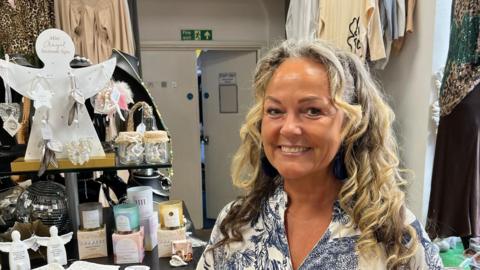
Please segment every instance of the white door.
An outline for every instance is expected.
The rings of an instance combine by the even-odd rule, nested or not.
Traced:
[[[198,90],[196,70],[196,55],[194,49],[185,51],[175,50],[142,51],[142,67],[144,79],[172,136],[173,158],[173,164],[174,174],[172,178],[173,183],[171,191],[170,198],[184,200],[194,223],[197,228],[203,228],[202,192],[201,183],[200,136],[198,102]]]
[[[220,210],[229,202],[235,199],[241,193],[233,187],[230,172],[230,166],[232,158],[240,143],[239,130],[247,112],[253,101],[252,83],[254,70],[257,59],[257,51],[208,51],[201,54],[200,62],[202,73],[202,97],[204,128],[204,136],[208,137],[208,142],[205,146],[205,180],[206,214],[207,218],[216,218]]]

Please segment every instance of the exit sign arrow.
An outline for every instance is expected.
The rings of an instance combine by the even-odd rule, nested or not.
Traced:
[[[209,29],[182,29],[180,32],[181,40],[184,41],[193,41],[191,40],[198,41],[208,41],[213,40],[213,31]]]

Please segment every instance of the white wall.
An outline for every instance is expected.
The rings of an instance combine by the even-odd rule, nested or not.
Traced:
[[[424,221],[427,215],[434,147],[435,133],[430,120],[430,105],[434,97],[432,75],[444,63],[448,46],[450,11],[451,0],[439,0],[435,1],[416,1],[415,32],[409,35],[400,56],[393,56],[385,71],[378,72],[378,78],[383,85],[397,116],[396,128],[405,167],[414,171],[414,178],[407,190],[407,198],[409,206],[418,217]],[[142,45],[167,43],[173,47],[188,44],[180,40],[180,29],[212,29],[214,41],[210,42],[196,43],[202,46],[232,44],[253,43],[269,46],[276,41],[284,37],[284,1],[270,0],[181,0],[138,0],[140,35]],[[189,205],[195,221],[200,220],[201,211],[197,213],[198,205]],[[156,63],[142,66],[144,70],[151,69],[159,70],[158,66],[169,63]],[[175,190],[181,190],[189,186],[175,187]],[[162,111],[166,115],[174,112]],[[174,117],[169,121],[176,121]]]
[[[139,15],[140,38],[142,42],[149,41],[180,41],[180,29],[213,29],[213,41],[244,42],[258,41],[268,43],[284,37],[284,0],[181,0],[142,0],[137,2]]]
[[[382,84],[396,114],[396,129],[401,149],[402,160],[405,167],[413,171],[414,176],[407,190],[407,199],[409,207],[420,220],[426,221],[430,191],[435,139],[435,129],[431,120],[430,106],[435,96],[432,76],[445,61],[448,48],[450,9],[451,0],[438,0],[436,1],[416,1],[415,28],[414,33],[408,35],[405,46],[399,56],[392,57],[386,69],[378,74],[378,78]]]
[[[172,59],[168,54],[175,55],[176,51],[192,51],[196,48],[224,48],[231,49],[240,48],[259,49],[264,46],[269,46],[276,41],[284,38],[285,0],[158,0],[137,0],[142,56],[142,69],[144,73],[144,78],[158,104],[162,104],[162,100],[165,95],[178,95],[178,97],[169,97],[165,100],[185,100],[185,91],[191,91],[196,95],[197,91],[196,86],[185,84],[178,82],[177,90],[172,90],[170,84],[164,90],[159,85],[160,81],[172,82],[178,80],[192,81],[191,59],[183,58]],[[172,198],[183,199],[188,207],[194,223],[197,228],[203,227],[202,216],[200,162],[196,153],[199,149],[192,149],[190,153],[194,152],[193,159],[198,160],[198,164],[192,164],[192,157],[187,148],[198,144],[199,136],[187,131],[175,137],[174,133],[179,134],[181,127],[182,119],[176,112],[181,109],[175,103],[167,104],[159,109],[166,121],[166,125],[171,129],[174,145],[174,164],[175,174],[172,179],[174,184],[171,194]],[[194,42],[180,41],[180,29],[213,29],[213,41],[200,41]],[[192,115],[192,119],[198,119],[198,111],[192,111]],[[198,126],[183,128],[187,130],[192,127],[197,132]],[[187,134],[191,134],[191,139],[186,139]],[[172,69],[180,66],[184,69]]]

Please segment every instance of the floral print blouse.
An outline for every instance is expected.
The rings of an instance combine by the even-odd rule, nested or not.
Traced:
[[[222,269],[293,269],[292,265],[284,223],[284,215],[287,203],[287,195],[281,184],[271,197],[263,203],[259,218],[243,228],[244,242],[236,242],[208,251],[209,247],[221,240],[222,236],[218,226],[231,208],[232,203],[228,204],[220,213],[205,252],[201,257],[196,270]],[[360,255],[355,248],[357,240],[360,234],[359,230],[347,225],[350,219],[337,201],[334,205],[334,210],[332,220],[324,234],[304,260],[298,269],[304,270],[309,269],[323,270],[342,269],[386,269],[386,256],[382,245],[378,245],[380,256],[376,257]],[[417,252],[406,269],[443,269],[442,262],[438,254],[438,249],[431,242],[420,223],[408,209],[405,218],[415,229],[418,235]]]

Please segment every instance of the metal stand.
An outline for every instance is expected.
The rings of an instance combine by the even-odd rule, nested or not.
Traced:
[[[79,203],[78,190],[77,177],[77,173],[73,172],[65,173],[65,183],[68,201],[68,213],[72,223],[73,228],[72,228],[76,238],[76,233],[79,227],[79,211],[78,207]]]

